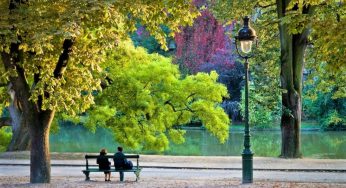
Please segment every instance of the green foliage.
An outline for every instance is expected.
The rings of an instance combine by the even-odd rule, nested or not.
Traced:
[[[272,106],[270,105],[274,103],[268,103],[268,101],[273,100],[273,96],[269,96],[262,93],[258,93],[254,87],[250,85],[249,94],[249,120],[250,126],[252,126],[256,128],[271,128],[274,124],[280,117],[281,113],[281,109],[279,105]],[[245,110],[245,103],[243,102],[241,104],[241,113],[244,118],[245,116],[244,114]],[[244,88],[242,91],[242,101],[244,101],[245,101],[245,97]],[[279,96],[277,96],[276,100],[279,101]]]
[[[128,38],[128,33],[135,30],[135,24],[139,23],[145,26],[152,36],[165,48],[167,34],[172,35],[179,30],[179,26],[191,24],[193,19],[199,14],[190,1],[175,1],[171,0],[165,1],[134,1],[130,2],[125,0],[117,1],[103,1],[87,0],[74,1],[54,0],[24,2],[18,5],[16,9],[9,10],[9,0],[0,0],[0,52],[9,52],[11,43],[17,43],[21,52],[19,66],[23,68],[30,90],[30,99],[36,103],[42,95],[42,110],[52,109],[74,115],[84,111],[94,103],[93,91],[100,90],[100,74],[102,70],[99,65],[105,60],[105,51],[114,49],[120,41]],[[54,78],[53,74],[62,50],[63,42],[67,39],[73,40],[72,52],[70,55],[68,65],[61,79]],[[16,70],[5,70],[1,61],[0,70],[0,83],[8,81],[9,75],[17,75]],[[168,34],[164,32],[161,26],[163,24],[169,28]]]
[[[279,21],[277,17],[277,5],[278,1],[271,0],[269,1],[259,0],[253,1],[251,0],[237,1],[215,0],[217,1],[212,1],[214,13],[218,18],[228,22],[232,21],[234,19],[239,20],[246,15],[252,15],[255,30],[260,33],[272,30],[274,33],[278,34],[277,25],[280,21],[283,25],[287,25],[291,34],[295,34],[300,32],[305,28],[311,28],[310,42],[313,42],[313,50],[311,51],[314,55],[317,61],[314,63],[318,66],[322,62],[326,62],[335,72],[339,72],[338,68],[343,67],[345,60],[345,43],[341,42],[344,37],[344,33],[339,31],[345,30],[346,7],[344,2],[340,1],[326,1],[306,0],[302,1],[298,0],[294,0],[286,1],[289,5],[286,10],[287,14]],[[263,35],[258,34],[260,41],[263,41]],[[266,50],[271,54],[272,50]],[[309,11],[305,10],[309,6]]]
[[[324,62],[320,63],[321,64],[316,63],[317,59],[313,57],[313,53],[309,50],[309,61],[307,61],[306,67],[309,71],[306,82],[307,87],[313,87],[307,91],[307,95],[313,99],[317,99],[319,93],[330,93],[333,95],[329,96],[333,99],[342,98],[346,98],[346,82],[345,84],[346,76],[346,66],[340,66],[338,71],[333,71],[335,70],[331,66]]]
[[[221,142],[225,142],[228,136],[229,124],[230,122],[227,116],[219,105],[223,97],[227,97],[227,90],[223,85],[216,82],[218,75],[214,72],[209,74],[201,73],[183,78],[180,76],[177,65],[171,64],[171,59],[155,54],[149,54],[142,48],[135,48],[131,43],[119,43],[119,47],[111,54],[102,68],[107,71],[105,73],[109,81],[107,87],[101,92],[97,94],[94,107],[89,110],[85,116],[81,117],[82,122],[90,126],[102,126],[107,127],[113,131],[117,141],[131,148],[138,148],[151,149],[160,151],[167,150],[171,139],[174,143],[183,143],[185,131],[179,130],[179,126],[189,123],[193,119],[199,119],[211,133],[217,137]]]
[[[3,96],[6,96],[5,89],[4,87],[0,87],[0,112],[2,112],[5,106],[6,102],[6,98]]]
[[[6,151],[6,149],[9,144],[11,140],[12,135],[11,131],[9,127],[4,127],[0,128],[0,152]]]
[[[1,128],[0,129],[0,152],[6,151],[6,149],[11,140],[12,136],[11,128],[9,127],[3,127]],[[7,115],[4,112],[5,105],[0,103],[0,118],[4,116],[4,114]],[[1,91],[5,90],[4,88],[0,87],[0,99],[1,97]]]
[[[321,126],[324,128],[329,128],[334,129],[338,130],[337,129],[342,127],[346,127],[346,120],[345,115],[342,115],[336,110],[332,111],[328,111],[330,112],[326,115],[326,117],[322,119],[321,124],[322,122]]]
[[[131,34],[130,36],[133,42],[136,47],[138,46],[145,47],[143,48],[147,49],[148,53],[159,53],[160,55],[167,56],[171,55],[172,54],[168,51],[163,49],[162,47],[154,37],[150,35],[148,31],[146,31],[145,27],[141,26],[142,25],[137,24],[137,31],[132,33]],[[164,26],[162,26],[164,32],[167,34],[170,32],[168,28]],[[172,37],[168,37],[166,40],[169,42],[170,40],[174,40],[173,39]]]
[[[273,4],[275,1],[229,1],[217,0],[213,6],[213,14],[226,23],[230,22],[234,19],[237,21],[236,28],[233,32],[228,35],[233,38],[242,25],[242,18],[246,15],[252,15],[254,22],[251,23],[253,28],[256,30],[259,41],[258,45],[254,47],[254,58],[249,59],[250,61],[250,72],[249,111],[250,113],[249,118],[250,124],[256,127],[269,127],[273,125],[273,121],[276,121],[279,117],[281,113],[281,102],[280,98],[282,90],[280,88],[280,82],[279,78],[280,74],[280,66],[279,57],[280,53],[279,34],[277,21],[277,17],[272,6],[261,9],[253,9],[253,7]],[[244,91],[243,89],[241,107],[242,113],[244,113]],[[226,9],[230,11],[221,11]]]
[[[250,114],[249,118],[251,125],[264,127],[272,125],[272,121],[277,120],[281,112],[281,102],[280,98],[282,91],[280,88],[280,63],[279,59],[280,51],[278,24],[277,16],[275,10],[275,6],[267,6],[276,2],[274,1],[252,1],[248,0],[242,1],[232,1],[218,0],[214,2],[212,7],[214,15],[225,23],[229,23],[236,19],[236,26],[234,31],[228,35],[232,38],[235,36],[243,24],[242,18],[246,15],[253,15],[251,25],[256,31],[259,41],[257,46],[254,46],[254,58],[249,58],[250,79],[249,106]],[[244,93],[243,91],[241,106],[242,112],[244,112]],[[265,8],[255,8],[253,7],[266,6]],[[243,62],[243,59],[238,59]]]
[[[260,65],[251,65],[250,68],[254,67],[252,74],[254,81],[254,86],[256,89],[256,93],[250,92],[250,101],[255,97],[251,95],[256,94],[259,99],[272,106],[280,105],[279,96],[282,92],[279,85],[279,58],[280,52],[278,23],[285,25],[291,34],[298,34],[307,28],[310,33],[307,42],[312,43],[308,47],[306,59],[306,68],[310,73],[307,83],[315,88],[309,91],[309,95],[316,99],[320,92],[327,93],[332,93],[330,100],[338,98],[345,98],[346,88],[345,82],[346,76],[345,55],[346,43],[344,42],[345,32],[340,32],[345,30],[346,16],[346,7],[343,1],[296,0],[284,1],[245,0],[239,1],[216,0],[211,2],[215,15],[226,23],[235,20],[239,22],[246,15],[251,15],[252,21],[252,26],[257,32],[259,40],[259,47],[256,52],[254,61]],[[338,117],[333,111],[327,111],[323,108],[319,111],[323,111],[327,114],[319,113],[315,113],[314,119],[326,119],[325,123],[333,119],[329,117]],[[277,7],[279,3],[289,3],[284,16],[279,20]],[[313,114],[311,108],[321,108],[317,105],[313,105],[305,109],[307,114]],[[258,111],[252,108],[250,103],[250,109],[256,114]],[[269,117],[266,113],[258,116]],[[312,102],[304,101],[305,105]],[[267,94],[265,100],[261,99]],[[255,117],[250,115],[250,119]]]
[[[324,129],[331,129],[335,130],[340,129],[346,127],[346,98],[333,98],[335,90],[330,91],[332,92],[325,93],[317,92],[315,87],[308,85],[306,91],[305,90],[306,95],[306,99],[303,104],[305,118],[308,119],[318,120],[320,125]],[[312,96],[308,93],[319,93]]]

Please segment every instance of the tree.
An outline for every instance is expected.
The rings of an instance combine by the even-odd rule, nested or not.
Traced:
[[[180,143],[184,142],[184,131],[179,128],[182,125],[188,124],[195,119],[200,120],[206,128],[223,143],[228,137],[228,129],[230,121],[219,104],[228,95],[226,87],[221,84],[216,82],[218,76],[214,71],[209,74],[200,73],[182,78],[179,72],[177,65],[172,64],[170,58],[165,58],[157,54],[149,54],[142,48],[134,48],[132,43],[120,43],[119,46],[106,61],[103,68],[106,72],[109,81],[103,91],[96,95],[95,104],[84,114],[73,121],[82,122],[93,131],[97,125],[108,128],[114,133],[116,141],[123,144],[128,147],[135,148],[153,149],[161,151],[168,149],[170,139],[176,143]]]
[[[182,28],[182,32],[176,34],[175,39],[177,46],[174,62],[178,64],[182,72],[192,73],[195,74],[199,72],[208,72],[215,70],[220,75],[218,81],[226,85],[230,95],[230,98],[224,99],[222,106],[233,120],[240,120],[239,106],[243,76],[243,67],[240,63],[235,61],[234,47],[228,35],[233,30],[233,23],[223,26],[216,19],[208,8],[208,4],[206,0],[199,0],[193,2],[200,10],[201,14],[195,21],[193,25]]]
[[[274,28],[279,30],[280,52],[280,67],[281,71],[280,76],[282,92],[282,110],[281,123],[282,139],[281,156],[291,158],[301,157],[300,131],[302,107],[302,89],[304,61],[308,44],[312,42],[314,46],[313,50],[318,60],[316,63],[326,63],[330,70],[335,70],[338,72],[335,68],[344,69],[344,56],[345,43],[340,42],[343,38],[340,33],[340,29],[344,29],[345,17],[345,7],[342,2],[330,1],[320,1],[308,0],[300,1],[296,0],[276,1],[265,1],[261,0],[255,1],[229,1],[219,0],[214,2],[215,8],[214,10],[219,17],[225,19],[240,19],[240,16],[252,14],[255,19],[255,26],[265,30]],[[321,32],[324,28],[329,28],[328,32]],[[265,36],[264,40],[271,40]],[[262,34],[261,29],[256,30]],[[274,53],[270,49],[269,53]],[[274,39],[278,39],[275,35]],[[329,40],[327,44],[325,40]],[[230,11],[224,11],[225,9]]]
[[[166,36],[160,26],[164,23],[170,30],[172,35],[179,30],[178,26],[182,25],[191,24],[198,13],[190,1],[134,1],[130,2],[126,1],[58,1],[49,0],[45,1],[0,0],[0,50],[1,54],[0,75],[1,85],[11,85],[14,94],[22,111],[21,119],[24,120],[29,130],[31,143],[30,172],[30,183],[46,183],[50,181],[49,131],[56,112],[63,112],[73,115],[81,113],[90,107],[94,102],[93,92],[101,89],[100,85],[102,78],[100,73],[102,69],[100,65],[106,56],[105,51],[114,49],[118,43],[128,37],[127,33],[135,30],[135,24],[139,22],[164,46]]]
[[[224,50],[226,51],[226,40],[225,31],[222,25],[217,22],[215,18],[208,9],[204,9],[191,27],[186,27],[182,28],[182,32],[176,34],[175,39],[177,46],[176,53],[176,57],[175,61],[180,65],[181,69],[187,69],[190,73],[194,74],[200,71],[200,67],[205,63],[210,62],[212,57],[217,51]],[[226,58],[224,64],[228,64],[232,63],[230,58]]]

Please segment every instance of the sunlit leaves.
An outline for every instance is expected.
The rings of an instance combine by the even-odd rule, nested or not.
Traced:
[[[136,22],[139,20],[142,25],[146,26],[146,30],[150,32],[165,49],[167,49],[165,40],[167,36],[163,30],[157,30],[160,26],[164,25],[171,29],[168,35],[173,36],[175,32],[179,31],[179,26],[182,25],[192,24],[192,19],[198,16],[199,14],[194,6],[192,6],[192,1],[178,0],[168,0],[164,1],[158,0],[154,0],[152,1],[137,1],[133,2],[125,1],[116,1],[115,6],[121,7],[120,12],[128,14],[130,19],[128,19],[126,23],[134,32]]]
[[[0,52],[8,53],[11,43],[19,43],[19,50],[24,54],[18,65],[23,68],[30,88],[30,99],[36,103],[42,98],[42,110],[53,109],[73,115],[83,112],[93,104],[93,92],[100,89],[100,81],[104,74],[101,65],[105,60],[105,51],[115,49],[119,42],[128,38],[128,33],[135,29],[134,25],[139,22],[143,24],[151,34],[157,38],[164,47],[166,35],[161,27],[164,23],[172,33],[178,31],[181,25],[191,24],[193,20],[198,14],[190,1],[146,1],[138,0],[129,2],[124,0],[118,1],[104,1],[90,0],[72,1],[60,0],[30,1],[22,3],[10,12],[8,0],[0,0]],[[62,78],[54,78],[53,73],[62,51],[63,42],[66,38],[74,41],[71,51],[68,64]],[[5,70],[1,62],[0,69],[0,83],[8,83],[8,75],[15,76],[16,70]],[[34,82],[34,75],[38,81]]]
[[[97,118],[92,111],[87,111],[87,123],[101,126],[105,126],[113,130],[117,141],[133,148],[142,147],[148,149],[153,149],[162,151],[168,149],[169,142],[182,143],[184,140],[184,135],[185,131],[179,130],[179,126],[189,123],[192,119],[199,119],[213,135],[223,142],[227,139],[228,135],[229,120],[227,116],[219,105],[223,97],[227,97],[227,91],[224,86],[216,82],[218,76],[214,71],[210,74],[203,73],[192,76],[188,76],[183,79],[180,75],[177,66],[172,64],[170,59],[154,54],[149,55],[143,48],[134,48],[131,43],[119,43],[119,47],[112,54],[103,66],[107,71],[107,75],[112,81],[102,92],[97,95],[96,102],[96,106],[110,106],[116,109],[116,113],[107,113],[108,117]]]

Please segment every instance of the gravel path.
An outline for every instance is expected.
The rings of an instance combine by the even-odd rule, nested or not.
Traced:
[[[84,176],[81,171],[83,167],[52,167],[52,173],[51,184],[43,184],[39,185],[29,184],[29,166],[3,166],[0,166],[0,187],[72,187],[158,187],[244,187],[329,187],[346,187],[345,173],[299,172],[254,171],[254,183],[245,185],[241,184],[241,171],[237,170],[202,170],[180,169],[168,169],[144,168],[141,174],[141,179],[135,183],[135,175],[131,173],[125,173],[125,182],[119,182],[119,177],[118,173],[112,173],[111,182],[104,182],[103,173],[91,173],[91,181],[84,181]]]

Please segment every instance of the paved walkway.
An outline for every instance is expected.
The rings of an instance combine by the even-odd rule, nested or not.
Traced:
[[[219,179],[232,178],[241,179],[241,157],[211,157],[169,156],[147,155],[140,155],[140,165],[143,169],[141,176],[143,178],[152,178],[157,177],[171,179],[211,179]],[[318,159],[284,159],[276,158],[254,157],[254,179],[263,181],[278,181],[301,182],[326,182],[341,183],[346,185],[346,160]],[[84,178],[84,176],[81,172],[85,164],[85,160],[52,160],[52,176],[70,176]],[[17,159],[0,159],[0,176],[29,176],[29,160]],[[102,178],[103,173],[93,173],[90,178]],[[128,178],[134,178],[134,176],[129,175]]]
[[[177,169],[181,168],[188,169],[204,169],[237,170],[241,170],[242,166],[242,160],[240,156],[236,157],[232,156],[228,157],[222,157],[216,156],[212,157],[194,156],[171,156],[149,155],[141,155],[139,161],[141,167],[148,168],[170,168]],[[254,157],[253,164],[255,170],[286,171],[330,171],[346,173],[346,159],[284,159],[280,158],[258,157]],[[51,162],[52,166],[85,166],[85,160],[52,160]],[[9,158],[7,159],[0,159],[0,165],[29,165],[30,161],[23,159],[13,159]],[[91,164],[93,164],[91,160]]]

